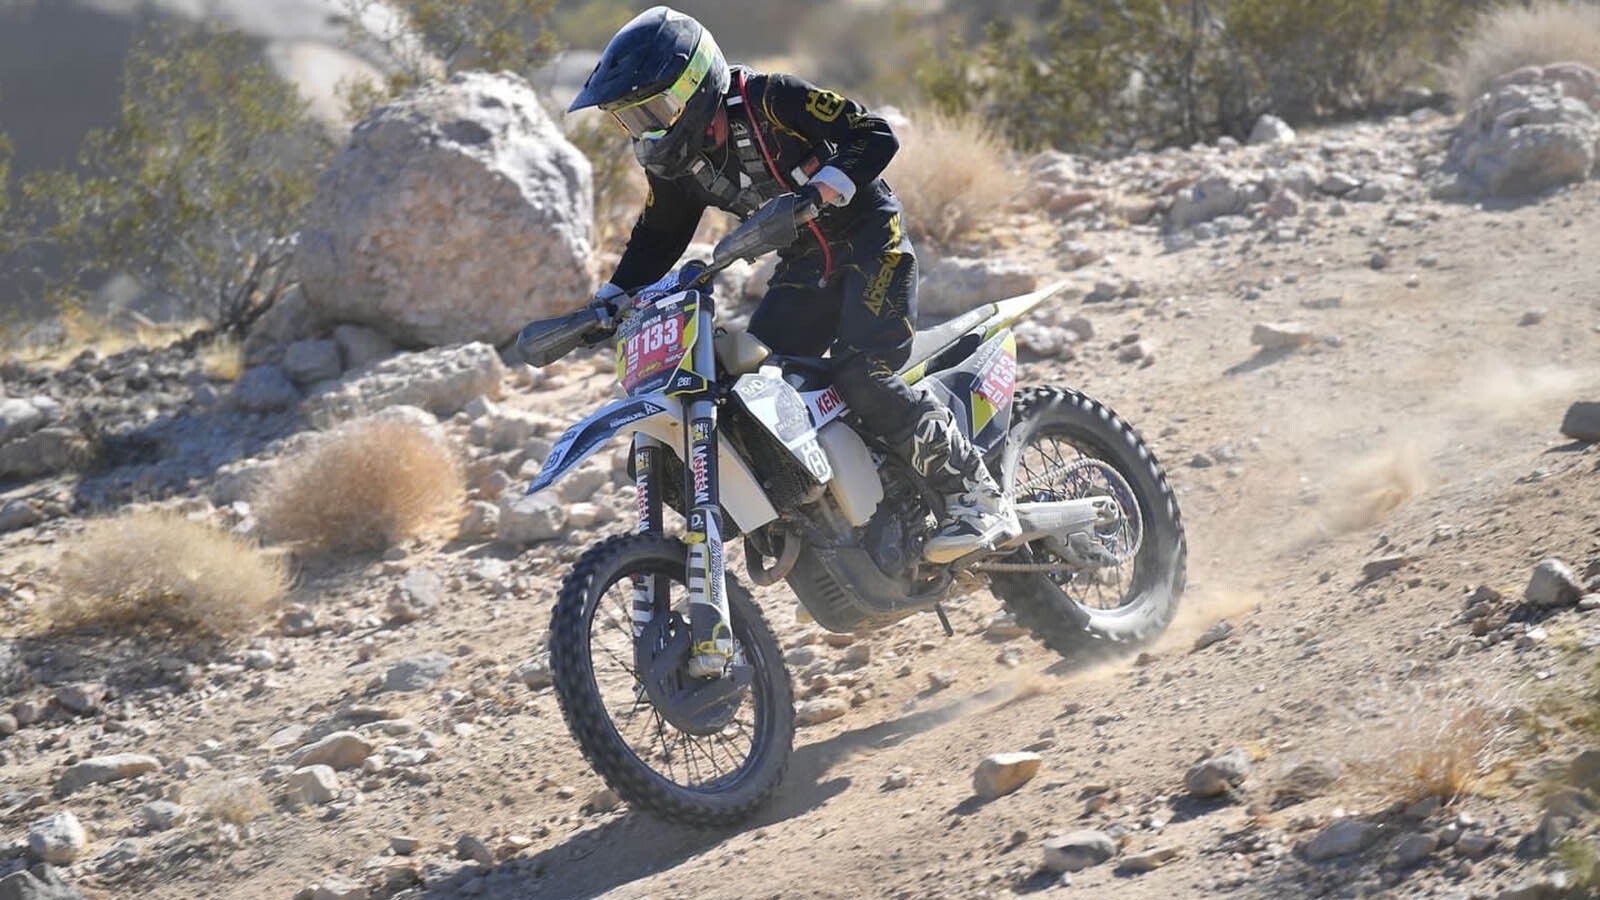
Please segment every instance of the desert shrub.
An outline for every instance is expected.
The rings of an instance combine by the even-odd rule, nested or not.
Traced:
[[[431,522],[456,509],[463,491],[462,477],[453,454],[418,425],[379,418],[354,422],[322,437],[308,449],[285,463],[256,498],[257,513],[269,538],[316,550],[340,552],[380,549],[419,534]]]
[[[884,174],[904,204],[906,223],[915,241],[937,249],[948,249],[1005,206],[1005,202],[1018,191],[1019,183],[1010,171],[1010,149],[992,126],[974,113],[949,113],[930,108],[909,113],[910,128],[900,135],[900,148]]]
[[[265,788],[253,779],[227,779],[215,778],[189,786],[182,786],[179,798],[187,805],[197,810],[200,818],[209,821],[240,826],[246,825],[271,811],[272,805]]]
[[[1351,765],[1359,784],[1383,799],[1413,803],[1433,796],[1448,804],[1474,792],[1499,761],[1512,730],[1506,725],[1504,712],[1483,701],[1464,696],[1454,696],[1441,703],[1417,699],[1412,707],[1399,713],[1397,727],[1364,743],[1372,749]]]
[[[9,235],[14,273],[30,292],[57,305],[70,304],[113,272],[136,277],[143,290],[188,298],[220,328],[241,332],[289,286],[287,263],[302,208],[312,195],[319,161],[332,150],[324,135],[307,117],[305,102],[264,62],[254,59],[249,43],[238,33],[176,28],[151,30],[136,38],[125,61],[123,93],[117,123],[86,135],[75,165],[26,175],[10,205],[0,201],[0,234]]]
[[[1529,6],[1507,5],[1481,15],[1468,30],[1451,68],[1452,91],[1461,102],[1467,103],[1484,93],[1495,78],[1525,66],[1574,61],[1600,68],[1600,3],[1577,0],[1547,0]]]
[[[201,363],[204,374],[211,380],[233,382],[240,378],[245,368],[245,356],[243,345],[236,339],[224,336],[206,343],[200,350]]]
[[[916,79],[931,100],[950,110],[979,108],[995,118],[1019,147],[1055,146],[1080,150],[1112,150],[1185,143],[1226,134],[1244,138],[1260,115],[1271,111],[1292,121],[1312,120],[1364,109],[1405,83],[1425,76],[1452,26],[1476,8],[1480,0],[1421,0],[1412,4],[1378,0],[1087,0],[1061,6],[1044,21],[997,21],[974,47],[959,40],[919,68]]]
[[[140,512],[92,522],[64,552],[59,570],[60,597],[45,608],[51,627],[161,625],[172,630],[225,638],[247,635],[266,619],[286,591],[289,582],[283,559],[264,553],[250,541],[168,512]]]

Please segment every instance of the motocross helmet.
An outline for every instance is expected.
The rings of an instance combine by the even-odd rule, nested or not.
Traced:
[[[594,106],[608,113],[632,136],[635,155],[641,165],[658,177],[673,178],[685,175],[702,146],[703,135],[730,85],[730,69],[710,33],[697,20],[662,5],[645,11],[621,28],[605,47],[596,66],[567,112]]]

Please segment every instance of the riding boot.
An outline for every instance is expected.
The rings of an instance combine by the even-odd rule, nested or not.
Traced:
[[[895,443],[911,466],[928,481],[930,486],[945,497],[939,529],[924,547],[924,557],[929,563],[946,564],[1020,534],[1021,528],[1010,499],[995,481],[982,457],[961,430],[952,412],[935,398],[925,396],[918,404],[918,418],[909,435],[904,435]]]

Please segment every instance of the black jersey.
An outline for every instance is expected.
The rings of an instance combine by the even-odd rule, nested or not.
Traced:
[[[745,218],[761,202],[797,187],[829,166],[848,179],[845,206],[825,208],[816,221],[822,237],[830,243],[847,236],[865,211],[896,212],[899,204],[880,175],[898,148],[898,142],[887,122],[855,101],[791,75],[757,73],[735,67],[729,94],[724,99],[731,128],[725,145],[702,153],[693,172],[670,180],[648,174],[648,196],[611,282],[629,290],[661,278],[685,251],[707,206],[715,206]],[[803,233],[801,243],[816,239]]]

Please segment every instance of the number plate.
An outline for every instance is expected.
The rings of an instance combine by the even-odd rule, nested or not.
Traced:
[[[693,324],[698,305],[691,299],[686,302],[680,297],[641,309],[628,319],[618,334],[618,374],[624,390],[630,394],[661,389],[689,355],[693,344]]]

